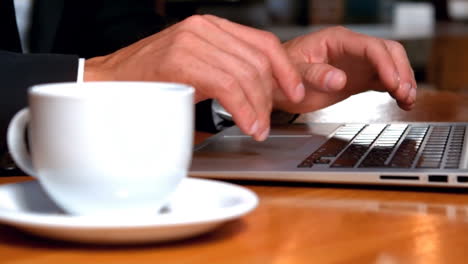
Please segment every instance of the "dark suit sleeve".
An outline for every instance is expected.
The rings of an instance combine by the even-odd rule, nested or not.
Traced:
[[[76,54],[81,57],[85,58],[106,55],[146,37],[158,32],[165,28],[168,24],[165,18],[157,14],[155,10],[155,0],[81,0],[79,1],[64,1],[63,13],[56,34],[55,40],[51,51],[54,53]],[[47,9],[47,1],[43,1],[45,4]]]
[[[32,85],[42,83],[55,82],[76,81],[78,64],[78,57],[73,55],[63,55],[41,54],[28,55],[2,51],[0,49],[0,104],[1,108],[0,115],[0,150],[4,149],[6,145],[5,141],[6,129],[10,120],[15,113],[27,105],[27,89]]]

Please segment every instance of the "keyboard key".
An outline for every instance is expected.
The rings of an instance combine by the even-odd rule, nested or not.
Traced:
[[[324,164],[324,160],[329,160],[335,158],[363,128],[363,125],[350,125],[348,126],[344,126],[338,129],[334,136],[328,140],[318,149],[297,166],[303,168],[311,167],[315,164]]]
[[[412,126],[395,124],[387,125],[376,124],[365,126],[345,126],[339,129],[333,137],[301,163],[298,167],[310,167],[321,164],[326,165],[331,163],[330,167],[339,168],[352,168],[358,166],[362,168],[388,167],[397,168],[411,168],[414,164],[415,168],[434,169],[440,168],[455,169],[459,167],[466,130],[466,126],[448,126],[444,125],[434,126]]]

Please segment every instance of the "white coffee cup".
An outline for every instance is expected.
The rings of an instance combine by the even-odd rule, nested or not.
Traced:
[[[37,178],[42,186],[55,202],[67,212],[78,215],[130,215],[155,214],[165,204],[180,182],[187,174],[191,159],[193,136],[193,88],[182,84],[149,82],[91,82],[87,83],[64,83],[37,85],[29,88],[29,107],[18,112],[9,125],[7,139],[9,150],[14,160],[23,171]],[[24,138],[27,125],[30,151],[27,150]]]

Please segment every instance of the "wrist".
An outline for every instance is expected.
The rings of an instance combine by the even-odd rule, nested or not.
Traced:
[[[104,57],[93,57],[95,58],[87,59],[85,60],[83,78],[84,83],[85,82],[96,81],[101,81],[112,80],[111,76],[108,73],[105,69],[104,62]]]

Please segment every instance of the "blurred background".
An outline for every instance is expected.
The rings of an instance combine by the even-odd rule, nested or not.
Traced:
[[[236,22],[270,31],[274,33],[283,41],[332,25],[342,25],[359,32],[379,37],[396,40],[402,43],[406,48],[419,83],[428,84],[434,89],[440,89],[468,93],[468,0],[408,0],[404,1],[390,0],[199,0],[156,0],[157,4],[157,12],[168,16],[177,21],[194,14],[212,14],[229,19]]]

